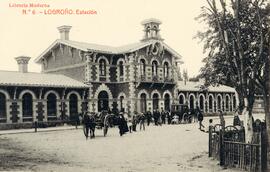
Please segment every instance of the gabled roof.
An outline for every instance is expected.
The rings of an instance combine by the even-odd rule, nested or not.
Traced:
[[[151,40],[139,42],[122,46],[118,47],[115,47],[103,45],[89,43],[66,40],[57,39],[57,40],[52,43],[43,53],[38,56],[35,60],[36,63],[39,63],[42,58],[55,47],[61,44],[69,46],[83,51],[91,51],[108,54],[122,54],[136,51],[137,50],[157,42],[161,43],[165,48],[168,51],[174,55],[177,59],[181,59],[181,55],[180,55],[166,44],[164,42],[155,40]]]
[[[0,86],[31,86],[36,87],[40,86],[45,87],[52,87],[79,88],[88,88],[88,86],[87,85],[75,80],[63,75],[59,74],[55,74],[35,73],[29,72],[25,73],[12,71],[0,71]]]
[[[189,81],[185,83],[184,81],[178,81],[177,84],[177,89],[180,91],[191,91],[198,92],[202,91],[203,88],[204,90],[204,83],[202,82],[189,82]],[[234,93],[235,91],[235,89],[231,87],[224,85],[221,85],[217,86],[210,86],[206,88],[208,92],[219,92]]]

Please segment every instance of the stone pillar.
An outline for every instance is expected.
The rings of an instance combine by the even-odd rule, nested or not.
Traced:
[[[78,114],[82,113],[82,107],[83,101],[84,100],[80,99],[78,101]]]
[[[206,92],[205,97],[205,111],[206,113],[209,112],[209,97],[208,92]]]
[[[82,100],[81,110],[82,108],[81,113],[83,113],[88,111],[88,99],[86,99]]]
[[[69,99],[65,99],[64,101],[63,99],[63,104],[66,117],[67,115],[69,119],[70,115],[70,110],[69,103]]]
[[[134,54],[130,54],[132,55],[129,55],[128,60],[129,58],[129,71],[130,75],[129,86],[129,97],[130,99],[129,104],[129,108],[131,108],[127,110],[129,110],[131,114],[134,114],[136,103],[135,94],[135,72],[134,57],[135,59]]]
[[[33,100],[33,122],[37,121],[37,116],[38,116],[37,112],[38,108],[38,104],[39,100],[37,99],[35,100]]]
[[[152,66],[149,65],[149,67],[147,64],[146,69],[146,81],[151,81],[152,79]]]
[[[57,99],[57,103],[56,101],[57,105],[57,115],[56,113],[57,119],[61,119],[62,111],[62,100],[61,99]]]
[[[160,82],[164,81],[163,71],[163,67],[158,67],[157,71],[158,70],[157,72],[158,80]]]
[[[18,99],[17,98],[18,111],[18,115],[17,118],[18,116],[18,121],[16,122],[21,123],[23,122],[23,114],[22,109],[23,111],[22,106],[22,100]]]
[[[98,112],[98,99],[92,99],[91,101],[91,105],[90,105],[92,109],[93,112]]]
[[[161,111],[161,109],[165,110],[165,103],[163,98],[160,98],[159,101],[159,111]]]
[[[93,101],[94,97],[93,90],[93,84],[89,83],[88,86],[89,84],[88,95],[88,101],[87,99],[88,103],[88,111],[93,112],[94,112],[93,107]]]
[[[88,83],[92,80],[92,62],[91,53],[85,53],[85,55],[84,55],[86,60],[85,71],[85,82]]]
[[[204,112],[207,113],[208,111],[208,102],[205,98]]]
[[[6,116],[7,114],[6,119],[6,123],[8,124],[12,123],[11,116],[12,118],[11,109],[11,99],[6,99]]]
[[[186,93],[185,104],[187,104],[190,109],[190,104],[189,99],[190,101],[189,96],[189,92]]]
[[[153,110],[153,103],[151,98],[149,99],[147,99],[147,112],[150,108],[151,113]]]
[[[46,122],[47,120],[47,116],[46,119],[44,115],[46,114],[46,115],[48,114],[43,112],[48,112],[47,111],[47,107],[45,107],[45,103],[47,103],[46,100],[42,99],[37,99],[35,102],[35,113],[33,121],[44,121]],[[45,110],[46,108],[46,111]]]

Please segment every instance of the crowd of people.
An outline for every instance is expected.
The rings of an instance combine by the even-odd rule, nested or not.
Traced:
[[[106,114],[110,114],[111,118],[113,119],[109,121],[112,125],[113,126],[118,126],[120,136],[122,136],[127,133],[130,133],[135,132],[139,129],[140,130],[145,130],[146,126],[148,126],[152,123],[156,126],[161,126],[165,124],[179,124],[181,120],[185,123],[185,116],[189,116],[190,117],[189,122],[194,121],[194,122],[198,121],[199,123],[199,129],[204,132],[204,125],[202,124],[203,118],[203,114],[198,107],[195,110],[191,111],[192,110],[183,111],[182,115],[179,115],[179,113],[172,113],[163,109],[162,108],[160,112],[157,108],[152,111],[150,109],[147,111],[142,113],[134,112],[134,114],[129,114],[125,112],[120,112],[116,114],[115,114],[110,111],[103,112],[92,115],[95,117],[93,118],[88,118],[91,119],[98,118],[102,120],[103,121]],[[91,115],[91,113],[85,113],[83,123],[87,123],[88,128],[91,129],[90,126],[92,126],[93,130],[94,133],[95,122],[86,119],[88,119],[85,115]],[[195,118],[193,119],[191,121],[191,118]]]
[[[178,118],[180,118],[178,114],[174,114],[168,111],[161,109],[161,111],[155,109],[151,112],[150,108],[149,110],[143,113],[134,112],[134,114],[132,115],[128,115],[128,114],[124,112],[120,112],[119,115],[120,119],[122,119],[118,126],[120,135],[121,136],[126,133],[130,133],[138,131],[137,130],[137,126],[139,126],[139,130],[145,130],[146,126],[148,126],[152,123],[156,126],[161,126],[165,124],[179,124],[181,119]],[[203,114],[198,107],[197,107],[195,111],[194,110],[194,115],[192,114],[193,118],[195,116],[194,122],[198,121],[199,123],[199,129],[204,132],[204,125],[202,124],[203,118]]]

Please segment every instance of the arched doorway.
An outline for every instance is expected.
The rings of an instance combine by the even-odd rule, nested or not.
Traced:
[[[6,96],[2,93],[0,91],[0,118],[1,118],[5,119],[7,117],[7,113],[5,112],[7,112],[6,107]],[[0,122],[4,122],[7,120],[2,120],[0,119]]]
[[[184,104],[185,102],[184,101],[184,97],[185,96],[181,95],[179,97],[179,104]]]
[[[126,111],[124,109],[124,103],[123,105],[124,101],[124,96],[120,96],[119,100],[120,98],[119,102],[120,100],[120,111],[122,112]]]
[[[98,95],[98,112],[100,112],[104,110],[108,110],[109,108],[109,97],[107,92],[105,91],[101,91]]]
[[[230,102],[229,97],[230,96],[226,96],[225,101],[225,105],[226,111],[227,111],[231,110],[229,108],[230,104],[229,106],[230,103],[229,100]]]
[[[194,99],[195,99],[193,95],[191,95],[189,99],[189,107],[190,109],[194,109]]]
[[[156,93],[154,93],[152,99],[153,97],[153,110],[158,110],[159,108],[159,95]]]
[[[170,111],[170,96],[167,92],[167,94],[165,94],[164,99],[164,103],[165,111]]]
[[[199,99],[199,106],[200,110],[202,110],[203,112],[204,108],[204,97],[201,95]]]
[[[50,93],[47,97],[47,110],[48,120],[55,119],[57,115],[57,99],[55,94],[54,93]]]
[[[142,112],[146,112],[146,94],[144,93],[143,92],[140,96],[140,111]]]
[[[76,94],[71,94],[69,97],[69,105],[70,119],[71,119],[75,118],[78,114],[78,98]]]
[[[33,119],[33,98],[31,94],[29,93],[25,93],[22,97],[22,108],[23,122],[32,121]]]
[[[218,96],[217,99],[217,108],[218,110],[222,110],[221,107],[221,96]]]
[[[213,111],[213,96],[209,96],[209,111]]]

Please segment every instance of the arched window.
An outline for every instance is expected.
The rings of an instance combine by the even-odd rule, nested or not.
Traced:
[[[189,101],[189,107],[192,111],[194,108],[195,100],[193,99],[195,99],[193,95],[191,95]]]
[[[226,111],[229,111],[229,96],[226,96],[225,103]]]
[[[146,63],[144,59],[141,59],[140,62],[140,74],[141,76],[145,76],[145,72],[146,68],[145,70]]]
[[[153,108],[154,110],[158,110],[159,108],[159,95],[156,93],[154,93],[153,96]]]
[[[123,102],[124,100],[124,96],[120,96],[120,111],[123,112],[124,110]]]
[[[0,93],[0,118],[4,118],[6,118],[7,114],[6,113],[6,96],[2,93]],[[2,120],[0,119],[0,123]]]
[[[217,99],[217,108],[218,110],[222,110],[221,107],[221,96],[218,96]]]
[[[152,74],[153,76],[157,76],[157,74],[158,68],[157,70],[158,65],[157,61],[153,61],[152,64]]]
[[[78,98],[76,94],[71,94],[69,98],[69,105],[70,115],[70,119],[74,119],[78,114]]]
[[[98,112],[100,112],[104,110],[109,110],[109,96],[107,92],[105,91],[101,91],[98,95]]]
[[[202,110],[204,110],[204,97],[202,96],[200,96],[199,101],[199,108]]]
[[[165,111],[171,112],[170,111],[170,95],[169,94],[165,94],[164,101]]]
[[[146,94],[144,93],[143,92],[140,96],[140,106],[141,110],[140,108],[141,112],[146,112]]]
[[[119,73],[120,77],[123,77],[124,75],[124,70],[123,61],[120,61],[119,64]]]
[[[106,76],[106,63],[105,59],[101,59],[99,62],[99,68],[100,76]]]
[[[181,95],[179,97],[179,104],[184,104],[185,102],[184,101],[184,97],[185,96]]]
[[[33,111],[33,99],[31,94],[29,93],[25,93],[22,98],[22,103],[23,121],[32,121]]]
[[[55,118],[57,115],[57,102],[56,104],[57,100],[56,95],[54,93],[50,93],[47,97],[47,113],[49,121],[51,119],[55,119]],[[50,118],[51,117],[53,118]]]
[[[165,80],[168,79],[169,75],[169,66],[168,62],[165,62],[164,65],[164,69],[163,70],[164,74],[164,78]]]
[[[209,96],[209,110],[212,111],[213,109],[213,97],[211,96]]]

